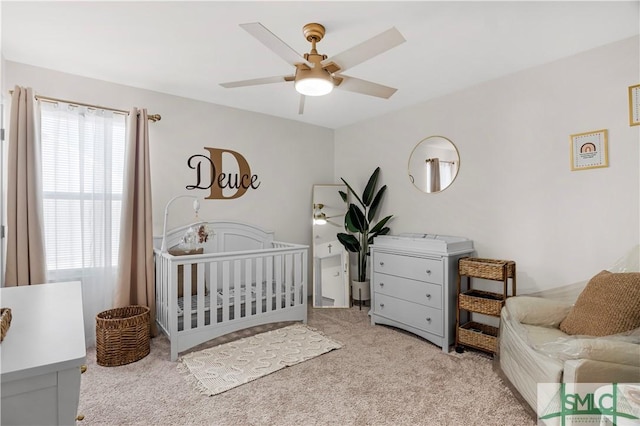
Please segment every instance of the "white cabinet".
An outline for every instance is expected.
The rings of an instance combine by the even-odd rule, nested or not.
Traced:
[[[67,282],[5,288],[0,289],[0,305],[12,309],[12,321],[6,336],[0,346],[1,370],[1,425],[74,425],[79,401],[81,369],[86,360],[81,282]]]
[[[432,235],[428,234],[403,234],[395,236],[377,236],[371,248],[371,293],[372,297],[370,314],[372,325],[381,324],[393,326],[409,331],[434,343],[442,348],[444,352],[449,352],[449,346],[455,343],[457,280],[458,259],[469,256],[474,250],[472,241],[461,237]]]

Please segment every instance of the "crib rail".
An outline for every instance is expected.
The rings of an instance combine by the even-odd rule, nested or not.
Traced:
[[[156,316],[159,327],[168,335],[171,342],[171,357],[174,361],[179,353],[196,345],[231,332],[256,325],[279,321],[300,320],[307,322],[307,246],[281,242],[271,242],[271,248],[238,252],[217,253],[175,256],[155,250],[156,272]]]

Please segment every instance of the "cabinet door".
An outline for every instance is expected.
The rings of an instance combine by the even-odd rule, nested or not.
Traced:
[[[79,400],[81,374],[78,366],[68,369],[24,379],[7,382],[2,384],[2,409],[1,424],[14,425],[75,425]]]
[[[378,293],[417,303],[439,309],[443,309],[442,302],[442,285],[429,283],[398,277],[391,275],[375,273],[373,283],[373,290]]]
[[[54,372],[38,376],[2,383],[2,410],[1,423],[8,425],[54,425],[59,424],[58,417],[57,373]],[[65,423],[72,424],[72,422]]]
[[[383,273],[438,284],[442,284],[444,275],[442,259],[436,259],[410,256],[394,254],[383,252],[374,252],[374,261],[373,268],[376,273]]]
[[[443,315],[441,310],[381,294],[377,294],[375,298],[375,305],[373,308],[376,314],[428,332],[439,336],[443,336]]]

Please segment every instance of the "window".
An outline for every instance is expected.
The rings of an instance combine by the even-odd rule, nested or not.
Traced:
[[[86,347],[95,345],[95,317],[99,312],[113,307],[116,283],[119,245],[119,229],[124,175],[126,116],[118,113],[57,102],[40,101],[42,180],[45,245],[48,280],[53,282],[75,280],[82,281],[82,290]]]
[[[62,103],[55,103],[40,101],[41,133],[44,231],[48,273],[51,280],[56,281],[82,277],[81,269],[109,268],[114,270],[117,265],[120,215],[122,195],[126,116],[118,113]]]

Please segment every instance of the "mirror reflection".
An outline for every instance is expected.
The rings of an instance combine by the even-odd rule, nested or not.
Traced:
[[[447,138],[440,136],[430,136],[419,142],[413,150],[410,156],[408,167],[409,178],[414,185],[423,192],[430,193],[440,192],[450,186],[456,177],[459,169],[460,160],[458,151],[454,144]]]
[[[347,185],[313,185],[313,233],[312,237],[313,265],[313,307],[349,307],[349,277],[348,268],[349,258],[348,253],[337,239],[337,233],[342,231],[344,224],[344,216],[346,212],[346,206],[339,195],[339,191],[347,192]]]

